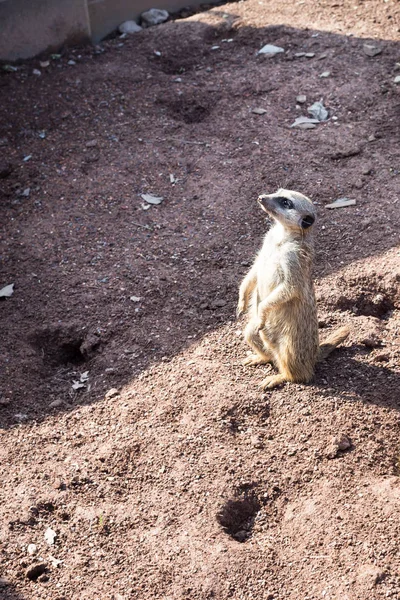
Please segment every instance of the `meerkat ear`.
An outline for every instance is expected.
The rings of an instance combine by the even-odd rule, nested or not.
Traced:
[[[314,223],[315,219],[314,217],[310,215],[305,215],[307,216],[303,217],[300,224],[303,229],[307,229],[308,228]]]

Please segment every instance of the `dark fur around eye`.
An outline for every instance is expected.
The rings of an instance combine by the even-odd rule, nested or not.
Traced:
[[[280,206],[281,207],[287,209],[292,209],[293,207],[294,206],[292,201],[284,197],[277,197],[276,200]]]
[[[315,219],[313,216],[309,215],[308,215],[302,218],[301,225],[303,229],[307,229],[309,227],[314,223]]]

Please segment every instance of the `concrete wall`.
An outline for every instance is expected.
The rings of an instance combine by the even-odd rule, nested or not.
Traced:
[[[0,60],[12,61],[21,58],[29,58],[48,49],[56,50],[65,42],[75,43],[90,39],[90,29],[86,2],[82,0],[0,0]]]
[[[64,43],[71,44],[92,40],[95,44],[118,27],[123,21],[137,17],[145,10],[151,8],[164,8],[168,10],[176,10],[190,4],[190,0],[0,0],[0,61],[13,61],[18,59],[29,58],[47,50],[57,51]],[[192,0],[192,5],[197,2]]]

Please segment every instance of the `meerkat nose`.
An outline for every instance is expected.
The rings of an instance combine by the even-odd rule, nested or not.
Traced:
[[[259,195],[257,200],[258,202],[259,203],[265,205],[267,203],[269,196],[266,194],[262,194],[260,195]]]

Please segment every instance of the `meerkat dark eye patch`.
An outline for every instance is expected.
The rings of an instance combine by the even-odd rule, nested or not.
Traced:
[[[307,229],[309,227],[314,223],[315,219],[313,216],[309,215],[306,216],[301,219],[301,226],[303,229]]]
[[[294,206],[292,201],[284,197],[278,197],[274,199],[278,202],[279,206],[285,209],[292,209],[293,207]]]

